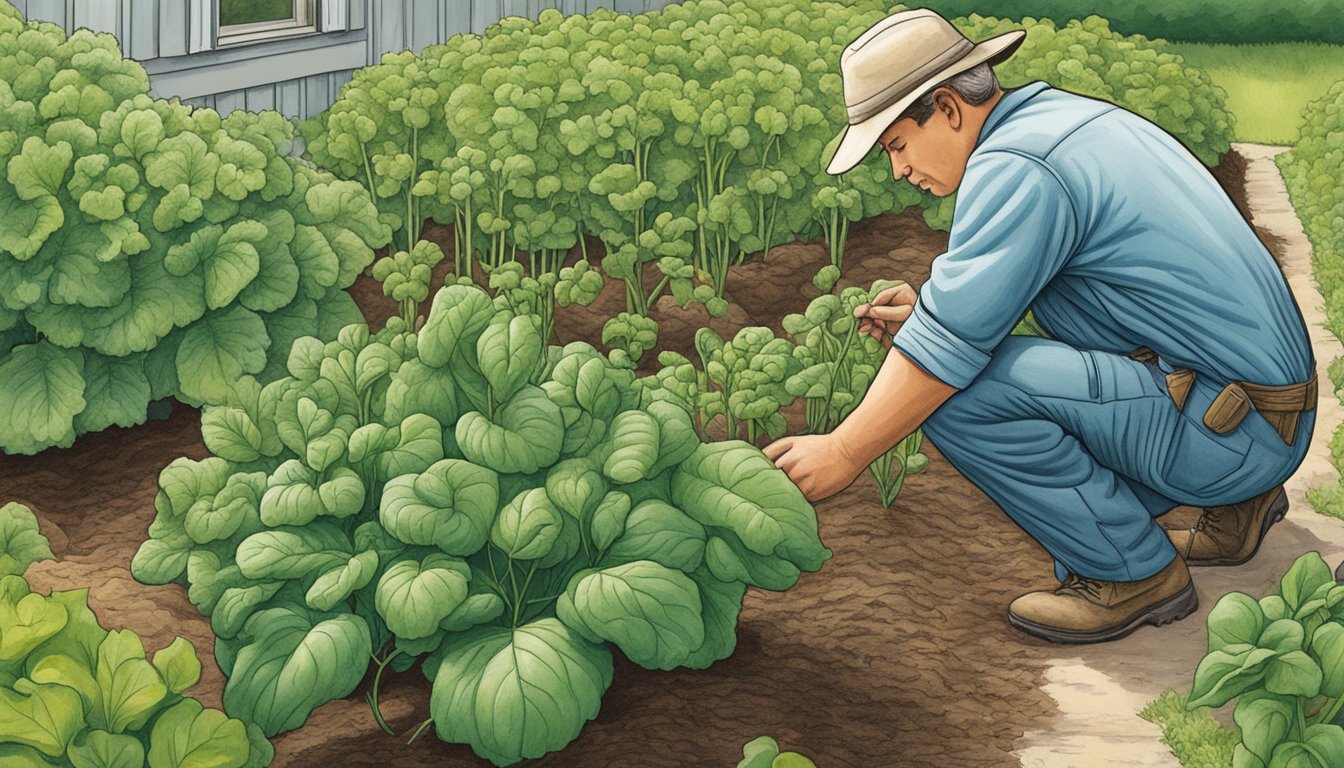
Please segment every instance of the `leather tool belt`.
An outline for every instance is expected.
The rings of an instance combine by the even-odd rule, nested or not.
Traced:
[[[1236,428],[1253,407],[1271,425],[1285,442],[1291,445],[1295,437],[1300,415],[1315,408],[1318,395],[1316,374],[1305,383],[1277,386],[1260,385],[1242,381],[1235,381],[1228,384],[1216,395],[1203,417],[1203,423],[1213,432],[1223,434]],[[1177,368],[1165,375],[1168,391],[1178,410],[1182,410],[1195,377],[1194,371]],[[1146,347],[1130,353],[1130,357],[1144,363],[1156,362],[1158,356]]]

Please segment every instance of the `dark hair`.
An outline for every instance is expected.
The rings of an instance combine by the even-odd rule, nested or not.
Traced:
[[[922,127],[934,113],[933,94],[938,88],[947,87],[954,91],[969,105],[979,105],[989,100],[999,89],[999,84],[990,64],[985,62],[941,82],[930,88],[912,103],[896,120],[911,119]]]

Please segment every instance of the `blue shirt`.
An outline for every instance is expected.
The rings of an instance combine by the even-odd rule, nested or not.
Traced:
[[[1274,260],[1207,169],[1175,139],[1151,123],[1112,104],[1057,90],[1039,81],[1005,94],[987,117],[959,188],[948,250],[934,261],[913,313],[894,337],[894,345],[930,374],[961,390],[973,381],[1028,307],[1050,336],[1079,348],[1126,354],[1141,346],[1157,351],[1164,361],[1225,382],[1237,379],[1270,386],[1305,382],[1315,369],[1309,339],[1301,314]]]

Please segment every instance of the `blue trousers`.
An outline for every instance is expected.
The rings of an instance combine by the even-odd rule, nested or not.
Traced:
[[[1208,506],[1238,502],[1258,495],[1287,480],[1304,458],[1314,424],[1315,411],[1303,413],[1291,446],[1253,409],[1235,429],[1219,436],[1203,425],[1203,415],[1224,383],[1197,376],[1182,410],[1177,410],[1165,387],[1166,364],[1144,364],[1122,355],[1078,349],[1058,341],[1011,335],[997,348],[988,367],[966,388],[951,396],[924,424],[925,433],[941,453],[1054,557],[1057,577],[1070,572],[1082,577],[1114,581],[1141,580],[1169,565],[1177,553],[1154,518],[1180,504]]]

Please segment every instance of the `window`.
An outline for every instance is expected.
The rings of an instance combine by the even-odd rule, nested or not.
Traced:
[[[314,0],[218,0],[219,45],[223,46],[316,32]]]

